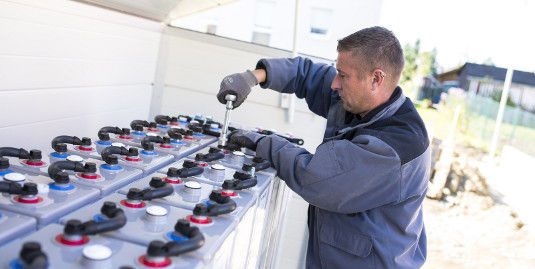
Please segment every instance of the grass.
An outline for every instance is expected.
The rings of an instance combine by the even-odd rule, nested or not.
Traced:
[[[416,105],[418,111],[425,123],[428,130],[435,138],[444,139],[448,136],[449,129],[453,119],[455,108],[457,104],[461,106],[461,111],[455,134],[455,143],[463,143],[478,148],[482,149],[488,152],[490,147],[495,125],[495,118],[488,117],[471,112],[466,103],[458,100],[452,104],[442,105],[436,109],[428,107],[429,101],[426,100]],[[499,155],[504,145],[511,145],[535,157],[535,129],[506,123],[501,124],[497,153]]]

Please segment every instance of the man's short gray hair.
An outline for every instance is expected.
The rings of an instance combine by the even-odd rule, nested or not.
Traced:
[[[398,40],[392,32],[384,27],[376,26],[360,30],[338,41],[337,52],[347,51],[352,52],[352,55],[356,56],[364,66],[360,66],[359,69],[364,72],[372,72],[376,69],[384,70],[393,80],[394,83],[397,84],[404,66],[404,60],[403,51]]]

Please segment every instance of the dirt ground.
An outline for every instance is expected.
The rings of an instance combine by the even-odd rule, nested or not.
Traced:
[[[426,228],[428,244],[428,258],[424,268],[535,268],[535,227],[530,227],[521,221],[510,207],[493,198],[489,194],[485,180],[477,170],[477,165],[481,160],[484,153],[478,150],[464,146],[455,149],[455,157],[449,177],[447,187],[443,192],[447,195],[440,200],[427,199],[424,203],[424,217]]]

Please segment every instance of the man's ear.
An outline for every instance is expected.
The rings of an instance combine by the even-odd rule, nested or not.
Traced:
[[[379,69],[375,69],[372,74],[372,87],[374,90],[381,86],[383,83],[386,76],[386,73]]]

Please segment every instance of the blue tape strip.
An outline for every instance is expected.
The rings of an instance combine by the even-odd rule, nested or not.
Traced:
[[[145,133],[135,132],[131,132],[131,134],[142,136],[146,136],[146,134]]]
[[[99,214],[97,214],[93,216],[93,220],[97,221],[95,222],[100,222],[106,220]]]
[[[154,152],[153,152],[142,150],[144,151],[141,151],[142,154],[147,155],[158,155]]]
[[[14,171],[10,169],[6,171],[1,171],[0,174],[0,176],[3,176],[7,174],[15,172]]]
[[[107,164],[103,164],[102,163],[101,168],[108,170],[121,170],[122,168],[122,166],[118,165],[111,166]]]
[[[188,239],[187,237],[182,237],[174,234],[174,232],[168,232],[166,235],[167,237],[173,241],[179,242],[184,241]]]
[[[53,190],[64,191],[70,190],[74,189],[74,186],[70,184],[64,187],[62,186],[58,186],[54,184],[56,183],[50,183],[49,186],[49,188]]]
[[[110,145],[113,143],[109,142],[98,141],[95,143],[102,145]]]
[[[60,154],[56,152],[52,152],[54,153],[50,153],[50,156],[58,158],[62,158],[64,159],[68,157],[69,156],[71,155],[68,153]]]

